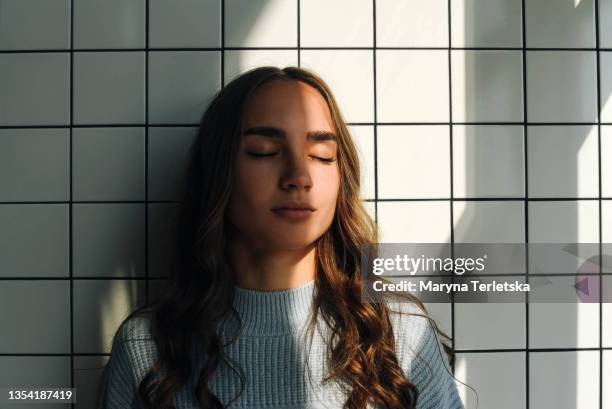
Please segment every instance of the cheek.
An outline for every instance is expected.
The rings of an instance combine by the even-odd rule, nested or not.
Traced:
[[[328,211],[333,213],[338,198],[340,182],[340,176],[337,166],[335,169],[322,171],[319,175],[318,179],[319,181],[319,186],[318,190],[320,197],[321,203],[325,204]]]
[[[272,173],[256,166],[247,166],[242,163],[238,163],[236,170],[236,175],[234,181],[233,195],[238,205],[242,208],[248,207],[254,210],[268,203],[274,188],[275,184]]]

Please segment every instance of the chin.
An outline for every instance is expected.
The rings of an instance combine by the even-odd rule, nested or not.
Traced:
[[[271,240],[274,247],[280,250],[296,250],[304,248],[312,245],[316,240],[316,238],[306,238],[308,237],[299,238],[295,235],[284,238],[280,235]]]

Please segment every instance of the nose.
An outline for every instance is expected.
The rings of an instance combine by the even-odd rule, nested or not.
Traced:
[[[286,162],[286,168],[281,180],[281,188],[285,190],[296,189],[301,189],[310,190],[312,186],[312,179],[308,170],[305,158],[297,158],[296,155],[292,155]]]

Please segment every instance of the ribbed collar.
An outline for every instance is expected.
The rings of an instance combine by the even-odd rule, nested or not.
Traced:
[[[303,328],[313,305],[313,299],[315,284],[315,279],[297,287],[281,290],[265,291],[255,290],[234,286],[235,291],[233,305],[242,320],[242,333],[256,336],[279,335],[294,332]]]

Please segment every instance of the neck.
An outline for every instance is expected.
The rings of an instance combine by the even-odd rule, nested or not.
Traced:
[[[291,333],[301,329],[305,326],[312,308],[315,288],[315,280],[313,279],[297,287],[280,290],[268,291],[255,290],[234,286],[233,306],[240,317],[243,334],[254,336],[270,336]],[[235,320],[230,320],[224,324],[239,325]]]
[[[293,249],[255,250],[242,241],[243,240],[232,240],[231,251],[231,259],[234,276],[234,283],[239,288],[262,291],[270,291],[290,289],[301,286],[315,279],[316,253],[316,247],[314,243],[303,248]]]

